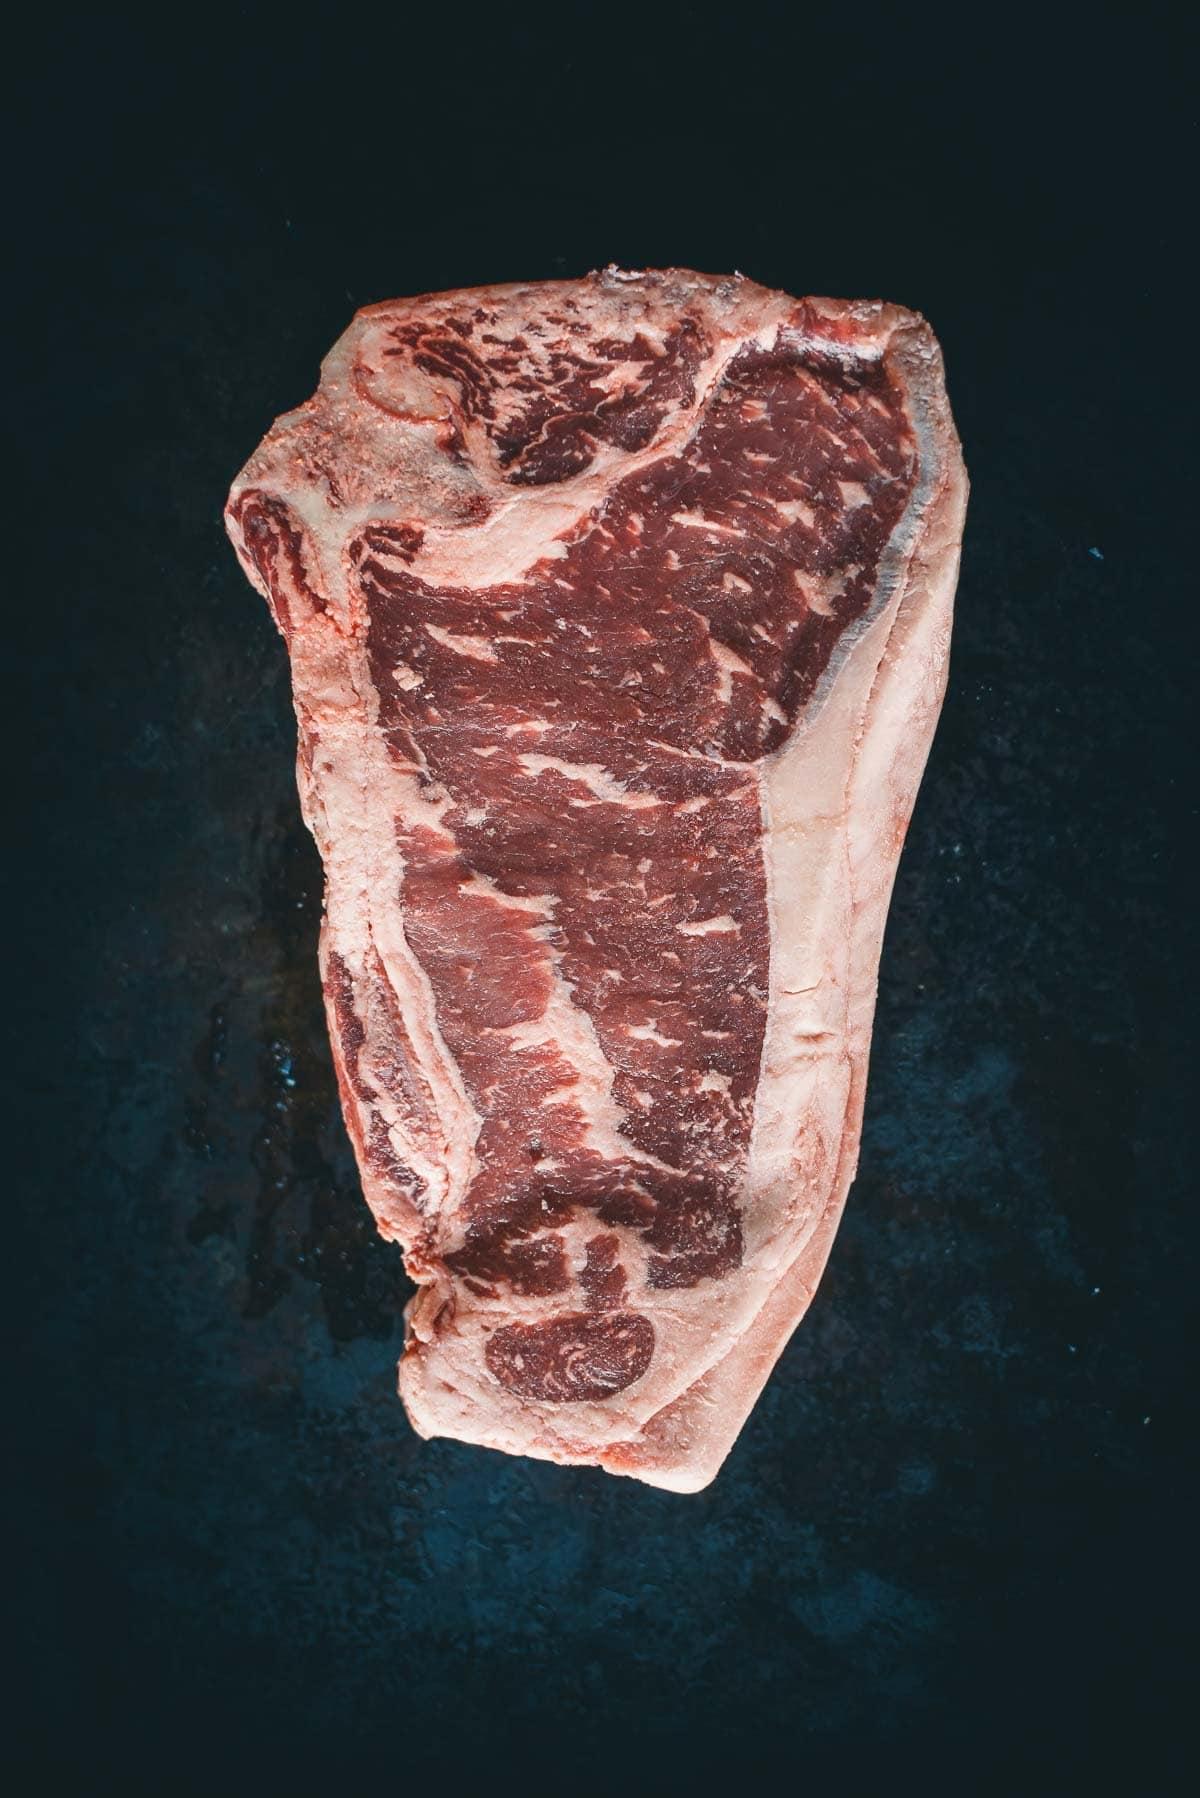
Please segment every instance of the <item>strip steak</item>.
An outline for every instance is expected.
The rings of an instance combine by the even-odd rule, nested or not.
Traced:
[[[327,872],[320,960],[341,1095],[368,1202],[420,1287],[409,1308],[399,1387],[416,1430],[624,1474],[684,1492],[711,1481],[816,1287],[856,1165],[881,936],[894,872],[943,695],[966,485],[935,340],[921,318],[889,305],[793,299],[738,278],[610,269],[581,281],[479,288],[363,309],[326,359],[315,398],[278,422],[232,486],[226,521],[240,559],[289,643],[298,722],[300,797]]]

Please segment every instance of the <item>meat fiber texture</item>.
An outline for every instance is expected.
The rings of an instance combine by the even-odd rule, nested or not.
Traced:
[[[944,692],[966,484],[935,339],[922,319],[893,305],[793,299],[744,279],[610,269],[580,281],[488,287],[375,305],[360,312],[325,360],[316,396],[278,421],[232,486],[227,526],[247,575],[267,600],[292,656],[301,804],[326,866],[320,959],[339,1088],[368,1203],[419,1287],[408,1309],[399,1388],[415,1429],[565,1463],[589,1463],[684,1493],[711,1481],[817,1286],[856,1166],[880,948],[894,872]]]

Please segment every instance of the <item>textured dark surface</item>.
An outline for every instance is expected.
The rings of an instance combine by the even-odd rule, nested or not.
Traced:
[[[11,1305],[10,1637],[25,1674],[8,1750],[27,1790],[261,1793],[403,1786],[405,1761],[477,1778],[526,1767],[529,1788],[703,1790],[730,1766],[821,1778],[916,1769],[927,1790],[1077,1790],[1129,1762],[1151,1791],[1171,1786],[1189,1666],[1184,1513],[1188,1205],[1190,907],[1184,905],[1195,792],[1180,763],[1195,648],[1181,517],[1188,386],[1177,373],[1177,278],[1168,266],[1175,50],[1146,13],[1137,39],[1097,26],[1083,46],[952,46],[805,36],[831,73],[797,114],[798,44],[783,8],[723,39],[691,20],[626,40],[581,6],[577,42],[523,28],[476,43],[448,90],[413,73],[443,42],[436,28],[351,47],[274,34],[156,46],[113,24],[71,31],[25,95],[28,184],[13,198],[37,273],[15,363],[33,491],[9,530],[30,561],[11,591],[15,661],[16,928],[9,938]],[[860,1174],[822,1291],[714,1488],[690,1499],[412,1436],[393,1390],[405,1280],[398,1253],[374,1238],[339,1117],[315,969],[319,865],[298,817],[284,651],[221,535],[226,485],[273,415],[302,399],[354,303],[471,282],[576,273],[608,260],[742,269],[791,292],[881,295],[925,310],[942,340],[973,486],[949,698],[902,865],[887,940]],[[717,67],[728,71],[719,129],[697,107]],[[633,79],[654,99],[617,117],[607,97]]]

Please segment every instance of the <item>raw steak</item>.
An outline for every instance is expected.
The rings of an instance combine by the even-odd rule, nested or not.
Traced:
[[[233,485],[227,525],[248,576],[266,597],[292,654],[303,811],[326,863],[323,982],[345,1116],[379,1230],[400,1242],[419,1290],[409,1308],[399,1387],[417,1431],[615,1471],[682,1492],[702,1488],[717,1470],[817,1284],[855,1168],[880,944],[894,871],[943,694],[966,484],[934,337],[920,318],[892,306],[792,299],[741,279],[612,270],[578,281],[460,291],[365,308],[326,359],[316,397],[279,421]]]

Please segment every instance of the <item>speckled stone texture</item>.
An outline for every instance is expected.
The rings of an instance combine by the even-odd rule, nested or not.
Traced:
[[[1184,902],[1191,789],[1179,764],[1193,668],[1181,473],[1160,378],[1129,354],[1154,331],[1163,182],[1146,183],[1079,97],[1110,77],[1119,46],[1101,35],[1033,70],[1005,49],[967,85],[941,50],[914,64],[902,169],[877,122],[846,146],[839,107],[882,105],[904,46],[866,42],[797,137],[772,9],[742,45],[764,77],[734,97],[723,149],[701,133],[670,205],[643,174],[688,127],[682,97],[707,90],[712,46],[646,38],[651,65],[677,71],[661,115],[569,157],[541,156],[530,120],[507,123],[525,198],[500,216],[464,177],[495,147],[468,90],[454,142],[434,156],[415,98],[403,230],[370,155],[384,128],[343,99],[328,112],[319,46],[250,40],[162,61],[111,20],[54,63],[54,117],[73,122],[47,150],[22,386],[34,495],[12,530],[31,560],[15,641],[16,928],[9,938],[9,1313],[19,1337],[10,1383],[10,1631],[24,1674],[10,1750],[26,1791],[262,1793],[404,1788],[405,1764],[470,1789],[525,1769],[525,1789],[702,1791],[761,1774],[775,1791],[920,1770],[925,1791],[1074,1791],[1129,1759],[1149,1792],[1172,1790],[1186,1669],[1184,1457],[1190,921]],[[478,280],[573,274],[610,259],[744,269],[791,291],[883,293],[925,311],[940,336],[973,486],[948,700],[902,863],[887,934],[860,1171],[823,1288],[715,1486],[691,1499],[411,1434],[393,1389],[405,1279],[398,1251],[375,1238],[340,1121],[315,968],[319,864],[296,807],[285,653],[222,540],[222,495],[268,419],[311,392],[318,356],[358,302]],[[531,97],[559,66],[533,28],[494,48]],[[876,195],[879,213],[818,206],[798,230],[796,193]],[[1031,140],[996,161],[1017,77]],[[605,91],[589,43],[573,63],[590,104]],[[379,65],[359,47],[348,88]]]

